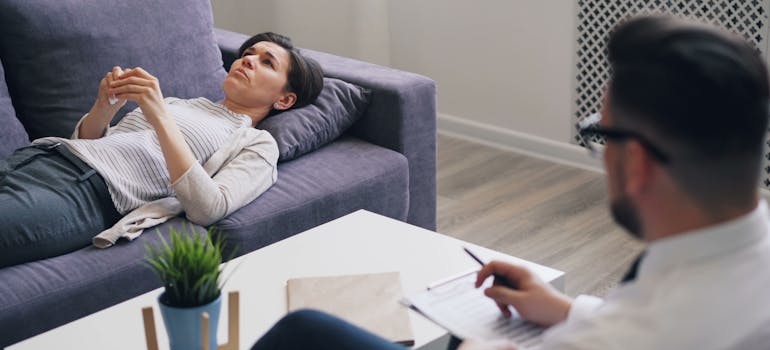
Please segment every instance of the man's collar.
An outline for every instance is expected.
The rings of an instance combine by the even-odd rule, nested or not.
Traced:
[[[657,271],[667,270],[675,266],[721,254],[747,246],[752,245],[764,238],[768,233],[769,229],[767,204],[764,200],[760,200],[756,208],[750,212],[738,218],[704,228],[683,233],[655,241],[649,244],[645,258],[642,260],[639,273],[640,276]]]

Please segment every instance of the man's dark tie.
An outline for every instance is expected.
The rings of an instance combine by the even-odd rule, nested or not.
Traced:
[[[624,276],[621,281],[621,283],[625,283],[631,281],[632,281],[636,278],[639,265],[644,256],[644,252],[642,252],[634,261]]]

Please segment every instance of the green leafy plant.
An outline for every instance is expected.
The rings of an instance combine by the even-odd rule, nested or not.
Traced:
[[[213,242],[211,238],[214,232],[212,228],[204,235],[196,233],[186,233],[170,228],[170,243],[161,237],[162,243],[158,246],[146,245],[148,254],[146,261],[160,278],[165,290],[161,300],[164,304],[173,307],[194,307],[207,304],[215,300],[219,297],[224,282],[221,278],[223,268],[222,247],[223,243],[221,237]]]

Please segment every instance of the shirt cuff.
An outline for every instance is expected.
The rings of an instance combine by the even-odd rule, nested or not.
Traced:
[[[583,318],[593,313],[597,308],[603,304],[603,299],[594,296],[586,295],[580,295],[574,299],[572,303],[569,311],[567,320],[569,321]]]

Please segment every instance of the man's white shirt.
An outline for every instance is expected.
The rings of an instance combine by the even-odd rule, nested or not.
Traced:
[[[770,227],[767,204],[761,200],[756,209],[740,218],[728,222],[653,242],[648,247],[639,267],[636,279],[621,285],[604,300],[589,296],[580,296],[574,301],[566,321],[553,327],[546,332],[542,349],[770,349]]]

